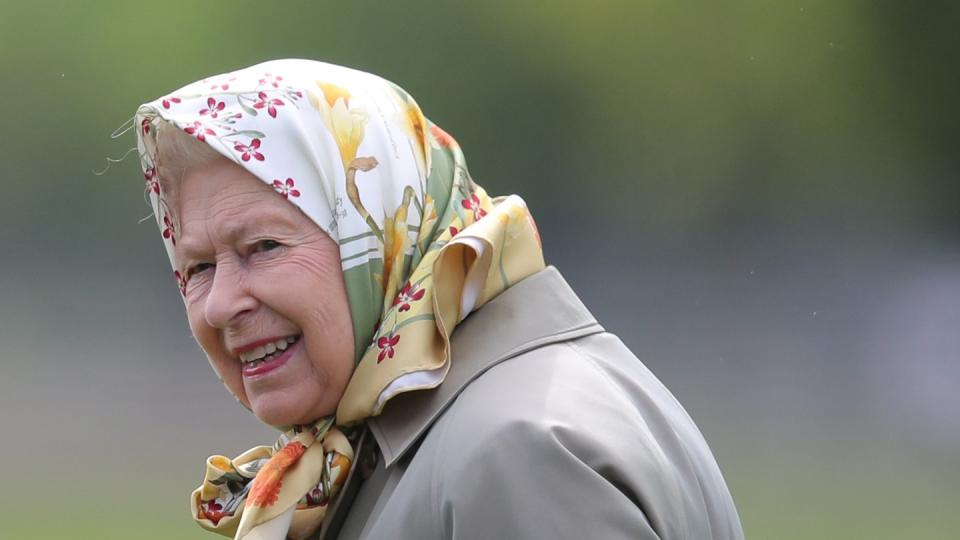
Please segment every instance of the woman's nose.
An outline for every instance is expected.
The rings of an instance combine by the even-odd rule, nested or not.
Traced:
[[[250,294],[241,271],[234,263],[218,263],[214,270],[213,281],[206,297],[204,312],[207,323],[211,326],[217,328],[225,328],[236,322],[243,314],[251,312],[257,305],[257,299]]]

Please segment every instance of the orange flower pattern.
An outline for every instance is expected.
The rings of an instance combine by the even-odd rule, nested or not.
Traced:
[[[297,462],[306,450],[306,446],[294,440],[273,456],[260,471],[254,479],[246,502],[247,506],[254,505],[263,507],[275,504],[282,483],[284,472]]]

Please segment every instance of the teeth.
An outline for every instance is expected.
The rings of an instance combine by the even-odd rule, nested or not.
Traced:
[[[279,351],[284,351],[300,337],[298,336],[289,336],[291,337],[281,338],[274,342],[259,346],[251,350],[239,354],[242,363],[247,363],[260,362],[264,360],[266,356],[271,355]]]

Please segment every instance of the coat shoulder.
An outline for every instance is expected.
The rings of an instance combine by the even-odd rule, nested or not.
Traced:
[[[421,448],[432,456],[433,493],[440,499],[436,503],[445,510],[443,521],[447,527],[482,516],[500,522],[519,506],[527,516],[542,516],[530,523],[512,522],[510,532],[525,537],[542,537],[547,531],[566,538],[576,526],[558,514],[558,508],[581,508],[584,515],[608,515],[609,537],[651,538],[740,538],[739,523],[728,492],[711,453],[695,425],[674,397],[614,335],[604,333],[538,347],[494,366],[470,383],[431,429]],[[555,531],[542,518],[552,515]],[[524,527],[537,527],[536,535]]]
[[[456,445],[462,436],[470,436],[474,447],[506,437],[532,437],[567,430],[590,430],[609,414],[620,418],[630,401],[623,389],[573,341],[551,344],[528,351],[492,367],[469,384],[440,419],[445,439]]]

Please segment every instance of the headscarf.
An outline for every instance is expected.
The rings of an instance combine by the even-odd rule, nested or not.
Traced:
[[[170,123],[249,171],[295,205],[338,244],[356,343],[357,365],[334,415],[309,425],[287,427],[275,445],[256,447],[233,459],[218,455],[208,458],[204,482],[190,497],[193,516],[205,528],[234,538],[303,538],[317,529],[353,462],[352,443],[337,426],[351,426],[380,413],[387,401],[404,392],[434,388],[442,382],[451,365],[450,336],[459,322],[508,287],[545,267],[536,227],[523,201],[515,195],[492,200],[471,178],[458,143],[425,117],[411,96],[393,83],[368,73],[310,60],[276,60],[195,82],[140,107],[134,119],[147,194],[175,269],[174,245],[180,230],[158,177],[157,136],[160,121]],[[175,270],[174,276],[183,293],[186,278]]]

